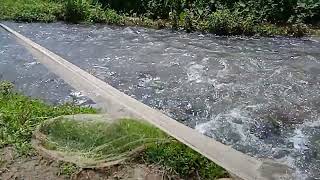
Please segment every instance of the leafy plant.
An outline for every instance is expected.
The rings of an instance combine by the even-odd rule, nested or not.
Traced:
[[[290,22],[307,23],[317,23],[317,20],[319,23],[320,15],[320,1],[318,0],[298,0],[297,4],[294,9],[295,13],[291,15],[290,19],[289,20]]]
[[[0,94],[4,95],[5,96],[6,96],[12,92],[14,86],[11,82],[7,81],[1,81],[0,84]]]
[[[38,22],[36,21],[50,22],[55,21],[61,16],[62,12],[62,6],[61,4],[49,1],[24,0],[19,0],[15,1],[9,0],[0,0],[0,19],[9,20],[21,21],[28,22]]]
[[[218,10],[209,16],[208,23],[208,27],[210,32],[221,35],[226,35],[230,34],[235,35],[239,35],[243,34],[250,35],[254,34],[254,28],[255,24],[253,18],[250,16],[246,17],[242,17],[236,12],[231,12],[231,11],[227,9],[225,10]]]
[[[71,163],[69,163],[61,162],[59,165],[59,174],[57,175],[65,175],[70,177],[79,170],[79,169],[80,168],[75,165]]]
[[[96,4],[96,5],[91,7],[89,10],[88,14],[89,14],[86,20],[86,21],[90,22],[99,23],[103,23],[107,22],[107,17],[105,12],[101,6],[100,4]]]
[[[124,20],[122,16],[119,15],[116,11],[111,9],[107,9],[105,12],[106,17],[106,21],[109,25],[110,24],[122,25]]]
[[[89,16],[90,12],[90,3],[86,0],[67,0],[64,6],[65,10],[65,20],[69,22],[76,23],[82,21],[84,21]]]

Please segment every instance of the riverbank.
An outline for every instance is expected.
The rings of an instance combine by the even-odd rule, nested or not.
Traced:
[[[314,31],[310,27],[317,27],[318,19],[320,16],[320,4],[301,0],[294,3],[272,1],[264,2],[257,2],[248,0],[243,2],[237,0],[230,2],[221,1],[209,2],[203,0],[186,2],[182,1],[169,1],[166,3],[156,0],[136,0],[131,3],[124,3],[122,7],[117,3],[112,1],[108,2],[101,0],[95,3],[84,0],[73,0],[63,1],[55,0],[51,1],[47,0],[0,0],[0,20],[11,20],[21,22],[43,22],[64,21],[74,23],[102,23],[125,26],[139,26],[155,28],[163,28],[182,29],[188,32],[193,31],[199,31],[213,33],[219,35],[245,35],[274,36],[278,35],[289,36],[301,36],[314,34]]]
[[[43,177],[42,174],[48,175],[54,179],[67,179],[73,176],[77,176],[85,173],[78,167],[72,164],[57,162],[52,162],[52,160],[45,160],[32,148],[31,143],[32,134],[37,126],[50,118],[62,115],[72,114],[97,113],[97,110],[89,107],[84,107],[68,104],[56,106],[48,105],[39,100],[32,99],[14,91],[11,83],[7,82],[1,82],[0,87],[0,155],[0,178],[13,177],[11,176],[26,178]],[[177,141],[174,140],[169,143],[163,144],[161,146],[157,144],[151,145],[137,157],[131,160],[124,165],[117,166],[116,169],[99,171],[91,170],[83,170],[86,172],[90,172],[92,177],[100,176],[109,178],[115,176],[121,172],[123,177],[129,174],[127,172],[136,171],[135,167],[140,167],[138,171],[150,171],[155,174],[161,173],[177,179],[180,177],[191,179],[201,178],[206,179],[228,177],[226,171],[198,153]],[[139,125],[139,129],[147,129],[149,134],[152,130],[151,126]],[[67,129],[80,134],[87,132],[74,128]],[[90,137],[86,136],[82,136],[87,143],[90,143]],[[30,168],[37,169],[31,172]],[[156,128],[154,131],[159,132]]]

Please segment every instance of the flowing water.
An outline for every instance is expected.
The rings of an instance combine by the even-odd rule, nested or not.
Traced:
[[[286,164],[296,169],[296,179],[320,179],[320,39],[315,37],[302,39],[288,38],[257,38],[219,37],[197,33],[189,34],[164,30],[154,30],[139,28],[100,26],[68,25],[60,23],[46,24],[20,24],[7,22],[6,24],[21,33],[120,90],[142,102],[157,109],[200,132],[249,155],[261,158],[269,158]],[[18,56],[24,50],[9,50],[1,52],[3,61],[12,56]],[[9,69],[2,69],[2,64],[0,70],[10,75]],[[21,66],[22,74],[30,67]],[[56,91],[64,95],[63,87],[60,91],[59,85]],[[8,64],[29,63],[13,61]],[[39,72],[29,70],[26,74]],[[2,34],[0,45],[5,38]],[[58,80],[57,84],[64,83]]]
[[[11,36],[0,28],[0,81],[5,80],[12,82],[15,86],[15,88],[27,95],[40,99],[52,104],[59,104],[67,102],[71,102],[83,105],[93,105],[93,102],[78,92],[73,89],[62,80],[49,71],[43,66],[37,62],[27,50],[22,46],[16,43],[13,37],[9,37]]]

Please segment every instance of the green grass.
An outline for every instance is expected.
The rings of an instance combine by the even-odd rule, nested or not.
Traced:
[[[76,121],[72,119],[68,119],[60,118],[51,123],[45,125],[41,128],[41,132],[47,136],[47,145],[51,149],[67,152],[75,152],[80,154],[85,157],[93,158],[96,160],[112,158],[121,158],[128,155],[132,151],[149,143],[166,141],[170,139],[166,134],[150,125],[137,121],[127,119],[123,119],[116,123],[110,123],[95,121]]]
[[[80,156],[87,158],[93,158],[96,160],[114,160],[127,156],[131,151],[140,147],[144,147],[144,151],[139,156],[135,156],[137,161],[144,159],[147,163],[160,165],[170,172],[186,178],[195,177],[199,177],[202,179],[211,179],[227,177],[226,171],[198,153],[167,135],[162,131],[147,123],[130,119],[122,119],[115,123],[110,124],[102,121],[76,121],[72,119],[65,119],[61,118],[49,123],[44,124],[40,131],[47,135],[47,139],[45,146],[49,149],[80,154]]]
[[[0,0],[0,20],[12,20],[22,22],[39,22],[37,21],[46,22],[51,22],[55,21],[59,19],[63,16],[63,5],[60,3],[55,2],[47,0]]]
[[[59,170],[58,175],[61,176],[59,175],[64,175],[70,178],[72,175],[78,171],[79,171],[79,167],[78,167],[75,165],[71,163],[69,163],[61,162],[59,165]]]
[[[0,82],[0,148],[6,146],[13,146],[17,149],[20,154],[25,155],[31,152],[31,147],[30,143],[33,132],[37,125],[49,118],[56,117],[62,115],[85,113],[96,113],[95,109],[88,107],[82,107],[70,104],[59,105],[57,106],[49,105],[45,103],[40,100],[30,98],[19,93],[13,90],[12,84],[8,82]]]
[[[195,177],[199,176],[201,180],[202,179],[216,179],[224,177],[228,177],[227,172],[222,168],[200,154],[183,144],[177,141],[173,141],[169,143],[161,143],[153,144],[149,145],[145,152],[143,156],[146,161],[150,163],[154,163],[164,167],[169,171],[176,173],[183,177]]]

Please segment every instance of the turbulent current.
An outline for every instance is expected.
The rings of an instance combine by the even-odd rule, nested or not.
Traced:
[[[188,34],[181,32],[172,32],[168,30],[154,30],[139,28],[100,26],[69,25],[60,23],[46,24],[23,24],[6,22],[5,24],[66,59],[123,92],[150,106],[159,110],[180,122],[189,126],[204,134],[247,154],[255,157],[272,159],[290,166],[294,168],[296,179],[320,179],[320,38],[314,37],[301,39],[289,38],[258,38],[220,37],[196,33]],[[61,80],[50,73],[36,61],[4,31],[0,31],[0,77],[15,81],[22,90],[50,101],[64,100],[70,93],[77,94]]]

